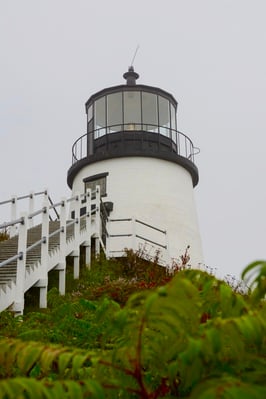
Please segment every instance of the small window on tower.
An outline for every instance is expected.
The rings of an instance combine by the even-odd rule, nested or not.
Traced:
[[[107,186],[106,182],[108,174],[109,173],[103,173],[95,175],[94,175],[87,178],[83,179],[83,181],[85,185],[85,191],[86,193],[87,189],[91,189],[93,194],[92,197],[95,197],[95,194],[96,186],[100,186],[100,190],[101,196],[102,197],[107,195]]]

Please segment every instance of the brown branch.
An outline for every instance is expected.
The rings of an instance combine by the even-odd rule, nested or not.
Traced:
[[[136,363],[134,373],[134,375],[141,389],[141,398],[144,399],[149,399],[150,396],[146,390],[143,380],[142,370],[141,365],[141,353],[142,335],[146,319],[144,315],[141,321],[140,327],[139,329],[137,346],[136,351]]]

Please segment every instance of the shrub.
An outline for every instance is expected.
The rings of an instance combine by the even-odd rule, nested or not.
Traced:
[[[263,399],[266,394],[265,368],[266,364],[266,317],[264,273],[264,262],[256,262],[245,269],[243,276],[248,277],[255,272],[255,276],[250,278],[249,283],[252,290],[250,295],[242,295],[228,285],[205,272],[197,270],[178,269],[174,276],[162,275],[149,290],[149,284],[154,283],[149,266],[133,258],[134,274],[132,268],[124,270],[124,276],[119,280],[117,275],[110,270],[105,285],[105,297],[94,301],[77,295],[68,295],[61,303],[57,297],[58,293],[54,290],[51,295],[54,307],[43,312],[28,314],[22,321],[11,321],[9,313],[4,316],[11,329],[16,328],[22,340],[7,337],[0,340],[0,398],[34,398],[38,397],[75,398],[128,398],[150,399],[179,397],[192,399],[223,398],[248,398]],[[109,266],[107,261],[98,260],[100,267],[84,274],[92,277],[96,272],[98,281],[83,281],[86,295],[99,288],[99,282],[104,280],[103,269]],[[132,294],[122,308],[110,298],[121,287],[124,299],[127,281],[136,286],[140,284],[144,288]],[[41,339],[47,343],[25,341],[35,331],[43,331]],[[156,284],[165,278],[169,279],[165,285]],[[124,268],[119,264],[116,269]],[[55,345],[50,342],[62,342]],[[3,318],[1,326],[6,322]]]

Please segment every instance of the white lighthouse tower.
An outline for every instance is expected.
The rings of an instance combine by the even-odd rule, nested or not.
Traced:
[[[92,95],[86,103],[87,125],[87,132],[76,140],[72,148],[72,165],[68,171],[67,182],[73,193],[82,193],[88,189],[94,189],[100,185],[102,204],[106,211],[102,212],[102,233],[108,256],[123,256],[125,248],[139,249],[142,245],[151,255],[159,251],[163,262],[167,263],[172,259],[179,259],[189,245],[190,264],[195,267],[203,261],[202,250],[193,189],[198,183],[198,170],[194,162],[195,148],[189,137],[177,130],[177,102],[171,94],[159,88],[135,83],[139,76],[132,67],[123,75],[127,84],[106,88]]]

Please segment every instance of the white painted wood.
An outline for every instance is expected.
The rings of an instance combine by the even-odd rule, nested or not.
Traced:
[[[33,213],[34,211],[34,193],[32,190],[29,195],[29,215]],[[29,228],[33,227],[33,218],[30,218],[28,222],[28,226]]]
[[[47,298],[48,276],[48,264],[49,232],[49,210],[48,191],[44,196],[43,202],[42,225],[42,239],[44,240],[41,245],[41,264],[42,264],[40,280],[39,284],[40,288],[40,308],[47,308]]]
[[[75,216],[74,233],[75,249],[76,255],[74,255],[74,269],[73,271],[74,275],[74,279],[78,279],[79,278],[80,268],[80,215],[81,201],[79,192],[75,192],[75,200],[74,204]]]
[[[74,228],[74,235],[70,237],[66,240],[66,234],[62,233],[59,242],[59,246],[48,254],[49,232],[49,212],[42,212],[42,237],[46,237],[46,242],[42,244],[41,251],[41,256],[39,260],[26,271],[25,268],[28,215],[25,213],[25,223],[19,227],[20,232],[19,245],[19,249],[24,255],[18,263],[17,279],[16,283],[11,282],[10,284],[0,288],[0,312],[12,306],[18,315],[23,313],[24,303],[24,293],[33,286],[40,287],[40,307],[47,307],[47,294],[48,272],[54,269],[59,270],[60,292],[63,293],[65,285],[65,257],[70,255],[74,257],[74,272],[75,278],[79,278],[79,263],[80,245],[86,246],[88,266],[90,263],[90,244],[92,236],[100,237],[100,232],[95,230],[100,227],[100,222],[96,223],[96,217],[91,218],[91,192],[88,203],[86,221],[81,231],[80,224],[79,209],[84,206],[80,202],[80,198],[75,199],[78,218],[78,227]],[[65,226],[66,220],[66,215],[69,211],[62,207],[61,211],[60,226]],[[48,192],[44,197],[43,209],[48,210]],[[100,203],[92,200],[98,210],[100,209]],[[64,200],[65,206],[71,199]],[[100,195],[98,195],[96,200],[100,201]]]
[[[15,195],[12,196],[11,205],[11,221],[13,221],[17,219],[17,196]],[[9,230],[10,237],[12,237],[16,235],[16,225],[12,225],[14,226],[10,226],[10,232]]]
[[[61,228],[60,235],[60,258],[59,283],[59,291],[61,295],[65,295],[66,277],[66,200],[67,199],[63,198],[61,203],[60,210],[60,230]]]
[[[95,216],[96,232],[97,232],[95,235],[95,252],[96,256],[99,256],[100,254],[100,243],[101,229],[100,210],[100,187],[98,186],[96,186],[96,211]]]
[[[18,254],[21,254],[21,257],[17,261],[17,269],[16,282],[14,296],[14,300],[13,309],[17,315],[23,314],[24,308],[24,294],[25,282],[26,260],[27,234],[28,220],[26,213],[22,213],[21,216],[23,218],[23,222],[19,224],[18,245]]]

